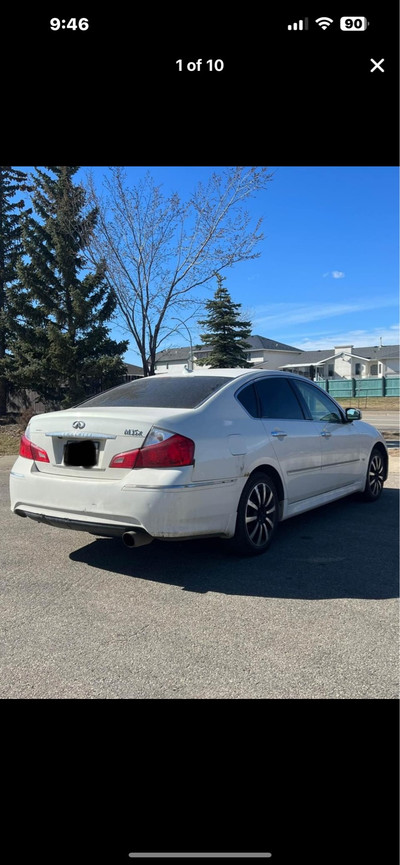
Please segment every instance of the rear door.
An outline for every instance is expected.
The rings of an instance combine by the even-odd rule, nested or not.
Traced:
[[[321,485],[321,445],[318,431],[306,416],[301,403],[285,376],[270,376],[256,381],[255,386],[258,397],[262,422],[280,465],[284,476],[289,504],[320,494]]]

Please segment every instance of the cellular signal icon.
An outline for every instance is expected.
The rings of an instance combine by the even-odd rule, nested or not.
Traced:
[[[325,30],[333,23],[333,19],[331,19],[327,17],[321,17],[317,19],[316,18],[315,23],[317,23],[321,29]]]
[[[289,24],[287,28],[289,30],[296,30],[294,31],[300,30],[300,31],[304,30],[308,30],[308,18],[304,18],[306,19],[301,19],[297,22],[292,23],[294,24]]]

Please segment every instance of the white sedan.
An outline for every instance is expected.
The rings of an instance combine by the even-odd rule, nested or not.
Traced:
[[[379,499],[388,470],[388,452],[382,435],[373,427],[361,421],[358,409],[344,409],[318,385],[298,375],[270,371],[234,369],[218,369],[159,375],[133,381],[90,398],[77,407],[34,416],[22,437],[19,455],[10,475],[11,508],[15,514],[54,526],[86,531],[97,536],[119,536],[131,547],[161,539],[179,539],[214,536],[230,539],[239,554],[261,554],[268,548],[280,521],[359,491],[368,502]]]

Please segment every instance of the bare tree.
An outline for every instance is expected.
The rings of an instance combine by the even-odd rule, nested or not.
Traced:
[[[129,187],[125,169],[121,167],[110,168],[101,193],[96,189],[92,175],[88,179],[89,194],[98,211],[97,226],[93,237],[89,242],[91,259],[95,263],[105,262],[107,283],[114,291],[121,314],[136,343],[141,356],[144,375],[154,375],[156,353],[162,343],[177,327],[169,324],[174,312],[187,311],[194,302],[193,291],[204,285],[218,273],[236,263],[258,257],[255,247],[263,237],[260,231],[261,219],[252,228],[250,216],[243,207],[244,202],[266,187],[272,176],[265,168],[245,167],[223,168],[219,174],[213,173],[206,184],[199,183],[187,202],[182,202],[176,193],[165,197],[148,172],[136,186]]]

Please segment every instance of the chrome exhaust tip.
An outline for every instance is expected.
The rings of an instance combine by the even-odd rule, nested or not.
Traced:
[[[129,548],[133,548],[152,543],[153,537],[143,532],[137,532],[132,530],[122,533],[122,539],[123,543]]]

